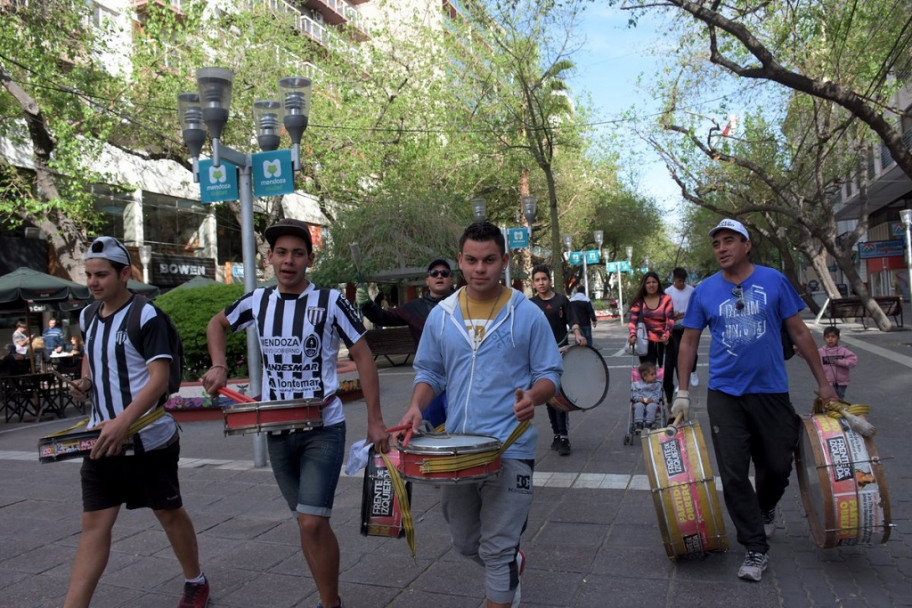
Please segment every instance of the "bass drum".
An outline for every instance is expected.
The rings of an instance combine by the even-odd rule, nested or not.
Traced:
[[[694,420],[683,424],[679,427],[672,426],[648,433],[641,438],[648,477],[666,553],[671,558],[728,550],[728,544],[712,470],[702,433],[698,422]]]
[[[565,350],[562,355],[564,371],[561,377],[560,390],[549,403],[552,407],[565,412],[591,409],[602,403],[607,395],[609,384],[609,375],[607,365],[599,352],[588,346],[574,345]]]
[[[858,544],[885,543],[889,539],[891,526],[890,503],[882,464],[872,439],[864,437],[854,431],[841,419],[831,418],[823,413],[804,417],[796,459],[796,467],[802,500],[815,543],[822,548]]]

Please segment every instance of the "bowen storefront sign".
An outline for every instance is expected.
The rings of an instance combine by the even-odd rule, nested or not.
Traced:
[[[200,276],[215,280],[215,260],[211,258],[200,258],[188,256],[180,256],[161,254],[153,254],[151,264],[152,274],[151,278],[152,284],[162,288],[177,286],[195,277]]]

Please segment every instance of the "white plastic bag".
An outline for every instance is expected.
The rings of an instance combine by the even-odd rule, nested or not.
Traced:
[[[640,321],[637,324],[635,348],[634,351],[637,356],[645,356],[648,352],[648,334],[644,322]]]

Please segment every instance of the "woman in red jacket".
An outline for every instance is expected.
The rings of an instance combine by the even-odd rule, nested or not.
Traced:
[[[628,324],[629,338],[628,343],[633,346],[636,341],[636,333],[637,325],[641,320],[645,325],[648,337],[648,350],[646,354],[639,357],[640,362],[650,361],[657,366],[662,366],[664,362],[664,349],[670,338],[674,324],[674,310],[671,297],[665,294],[658,276],[655,272],[647,272],[644,276],[640,287],[629,309],[630,314]]]

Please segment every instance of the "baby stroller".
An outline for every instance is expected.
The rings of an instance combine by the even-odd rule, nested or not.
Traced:
[[[639,369],[639,361],[635,358],[631,371],[631,393],[628,405],[628,424],[627,431],[624,436],[624,445],[632,445],[635,437],[646,430],[663,426],[668,417],[662,385],[664,374],[664,366],[656,367],[656,377],[655,381],[658,385],[658,390],[654,392],[659,396],[655,402],[656,408],[654,415],[652,427],[645,426],[641,429],[636,428],[635,416],[636,400],[635,395],[640,393],[636,389],[637,383],[642,381]],[[649,406],[644,406],[648,419]]]

